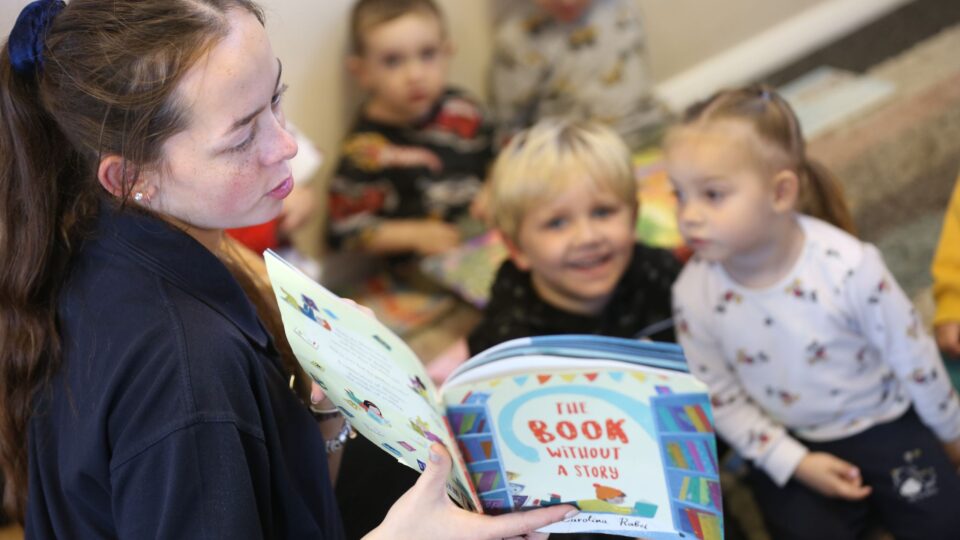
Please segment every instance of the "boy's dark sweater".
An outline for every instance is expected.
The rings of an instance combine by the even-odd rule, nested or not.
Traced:
[[[651,325],[672,318],[670,289],[682,266],[672,252],[637,244],[631,261],[616,287],[605,309],[598,316],[589,316],[563,311],[542,300],[534,289],[530,273],[521,270],[510,260],[504,262],[498,272],[491,290],[491,297],[481,322],[467,339],[471,356],[509,339],[541,335],[568,334],[594,334],[617,337],[633,337]],[[673,329],[669,327],[646,337],[659,341],[675,341]]]

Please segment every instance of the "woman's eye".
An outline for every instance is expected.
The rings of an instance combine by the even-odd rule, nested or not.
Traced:
[[[250,135],[237,145],[233,147],[228,150],[232,153],[237,153],[242,152],[246,150],[250,147],[254,140],[256,135],[256,131],[255,127],[251,129]]]
[[[289,85],[283,84],[277,92],[273,96],[271,100],[271,106],[276,109],[281,104],[283,96],[286,92]]]

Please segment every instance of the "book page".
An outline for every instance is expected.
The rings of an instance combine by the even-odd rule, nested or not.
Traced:
[[[377,320],[305,276],[271,251],[267,251],[264,259],[280,309],[286,336],[298,360],[306,372],[327,394],[358,432],[406,465],[419,471],[425,470],[431,443],[443,443],[454,458],[455,463],[459,462],[456,444],[451,437],[438,404],[437,392],[419,359],[403,341]],[[469,508],[476,508],[476,500],[461,467],[455,467],[447,488],[457,502]]]

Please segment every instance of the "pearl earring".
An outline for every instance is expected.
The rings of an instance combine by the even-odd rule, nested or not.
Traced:
[[[144,192],[138,191],[134,194],[134,200],[139,203],[143,201],[145,197],[143,193]]]

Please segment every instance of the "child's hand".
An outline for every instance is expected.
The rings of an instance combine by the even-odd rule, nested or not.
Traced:
[[[794,477],[811,489],[829,497],[851,500],[861,500],[868,496],[873,488],[863,485],[859,470],[857,467],[831,454],[822,452],[812,452],[803,458],[794,473]]]
[[[938,324],[935,327],[935,333],[936,341],[940,350],[948,356],[960,358],[960,322],[955,322],[951,321]]]
[[[944,450],[953,466],[960,471],[960,437],[951,441],[944,443]]]
[[[415,226],[411,228],[410,237],[415,252],[421,255],[431,255],[445,252],[461,244],[460,230],[455,226],[442,221],[432,220],[422,220]]]
[[[434,540],[473,540],[510,538],[524,535],[528,539],[544,539],[548,535],[531,532],[563,519],[569,514],[577,512],[571,505],[560,505],[528,511],[493,516],[477,514],[457,507],[446,494],[445,481],[451,469],[451,458],[442,445],[434,443],[431,447],[431,456],[425,471],[414,485],[393,505],[382,523],[368,535],[366,539],[424,538]]]

